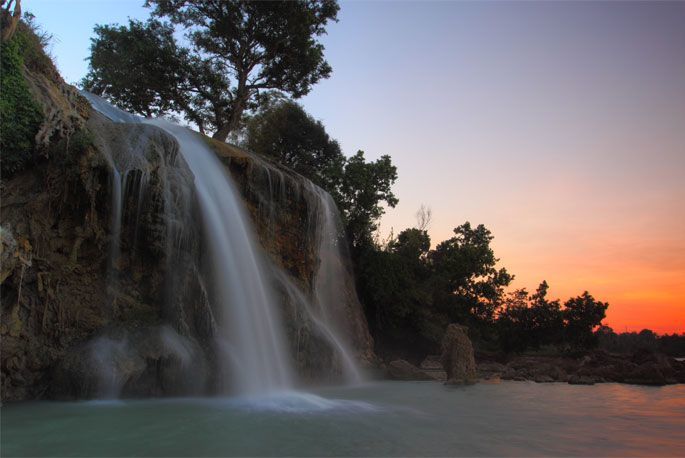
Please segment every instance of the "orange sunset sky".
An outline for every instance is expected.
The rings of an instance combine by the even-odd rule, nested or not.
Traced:
[[[394,189],[401,203],[383,217],[381,232],[398,231],[415,224],[415,213],[422,203],[432,208],[433,218],[429,231],[434,244],[452,235],[450,230],[465,221],[485,224],[495,236],[494,247],[502,265],[517,276],[512,287],[533,290],[543,278],[550,284],[551,295],[565,300],[586,290],[610,305],[606,322],[617,331],[651,329],[658,332],[685,332],[685,35],[685,2],[342,2],[338,23],[330,25],[323,41],[334,75],[314,87],[301,103],[340,142],[346,155],[362,148],[370,160],[389,153],[398,168],[399,179]],[[63,2],[33,0],[29,5],[40,23],[56,36],[52,51],[67,81],[76,82],[86,74],[89,41],[95,23],[125,22],[128,16],[144,20],[149,14],[140,0],[65,1],[77,12],[65,20]]]

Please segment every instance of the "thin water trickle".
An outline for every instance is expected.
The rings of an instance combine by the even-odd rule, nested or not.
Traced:
[[[317,215],[315,226],[319,263],[315,278],[314,291],[314,302],[320,315],[318,319],[325,327],[333,339],[340,352],[347,379],[352,382],[360,382],[362,378],[361,373],[356,364],[346,340],[340,336],[351,335],[350,329],[341,329],[341,324],[347,322],[344,318],[345,312],[344,308],[348,306],[348,301],[357,301],[356,292],[353,286],[354,281],[348,265],[349,261],[341,220],[336,206],[329,194],[314,184],[310,183],[311,192],[318,198],[315,210]],[[351,294],[351,297],[344,297],[345,294]]]

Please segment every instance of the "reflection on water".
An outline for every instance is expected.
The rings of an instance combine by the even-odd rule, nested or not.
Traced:
[[[513,382],[452,388],[429,382],[382,382],[351,388],[330,388],[311,394],[288,392],[261,398],[186,399],[63,403],[49,402],[14,404],[2,406],[1,452],[3,456],[223,456],[227,455],[366,456],[501,456],[505,455],[604,456],[679,456],[685,448],[685,384],[658,388],[611,384],[583,386]]]

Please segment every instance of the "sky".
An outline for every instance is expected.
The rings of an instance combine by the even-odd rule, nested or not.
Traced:
[[[493,247],[500,263],[516,276],[512,287],[534,290],[544,278],[550,285],[550,295],[565,300],[586,290],[610,305],[605,322],[617,331],[649,329],[659,332],[685,332],[685,44],[685,2],[341,2],[339,22],[329,26],[323,41],[326,57],[333,68],[332,77],[316,85],[300,102],[315,118],[320,119],[348,156],[362,149],[370,160],[389,153],[400,175],[394,189],[401,203],[382,218],[381,233],[397,232],[416,224],[415,213],[422,204],[431,208],[433,216],[429,230],[434,245],[451,236],[454,228],[466,221],[485,225],[494,235]],[[149,15],[141,0],[29,0],[22,3],[55,38],[51,50],[66,81],[76,82],[86,74],[89,42],[95,24],[124,23],[128,17],[143,19]]]

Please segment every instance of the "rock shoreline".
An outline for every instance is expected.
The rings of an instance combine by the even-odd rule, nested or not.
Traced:
[[[538,383],[565,383],[583,385],[592,385],[598,383],[621,383],[638,385],[657,386],[681,383],[685,383],[685,361],[679,361],[662,354],[650,352],[641,352],[631,355],[612,354],[597,350],[579,357],[556,356],[522,355],[507,358],[485,357],[477,358],[476,369],[479,382],[495,382],[500,380],[521,381],[530,381]],[[388,370],[387,368],[399,366],[396,360],[386,366],[385,377],[396,380],[433,380],[447,382],[447,376],[437,356],[429,356],[417,367],[406,361],[401,360],[404,371]]]

